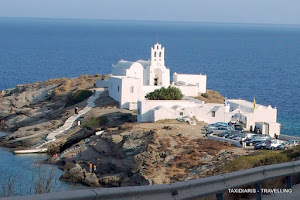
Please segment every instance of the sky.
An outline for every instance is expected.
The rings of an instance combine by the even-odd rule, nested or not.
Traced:
[[[42,18],[60,18],[83,19],[127,20],[173,21],[211,22],[228,23],[256,23],[279,24],[300,24],[300,0],[0,0],[0,17],[19,17]]]

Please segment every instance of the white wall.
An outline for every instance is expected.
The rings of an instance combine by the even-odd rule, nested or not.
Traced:
[[[170,70],[164,66],[153,66],[151,65],[148,70],[148,73],[150,74],[146,74],[150,77],[148,78],[149,82],[149,85],[154,86],[155,71],[156,69],[160,69],[162,73],[161,76],[161,83],[160,81],[161,85],[160,86],[168,87],[170,84]]]
[[[196,104],[192,102],[187,100],[144,100],[138,102],[138,122],[152,122],[154,121],[154,117],[153,113],[155,112],[151,111],[152,110],[160,106],[163,107],[170,108],[177,105],[181,106],[185,106],[185,107],[189,106],[193,106]],[[162,119],[164,117],[162,116],[158,117],[158,116],[155,117]]]
[[[255,121],[257,122],[261,122],[276,123],[277,117],[277,109],[275,108],[271,108],[271,106],[263,108],[259,107],[256,109],[254,109],[254,113]]]
[[[140,79],[132,78],[128,78],[124,77],[123,79],[122,77],[122,95],[120,103],[120,107],[123,108],[129,109],[130,107],[130,103],[136,103],[139,99],[142,93],[141,86],[141,80]],[[131,107],[132,109],[132,106]]]
[[[278,137],[280,134],[280,129],[281,125],[278,123],[270,123],[269,126],[269,135],[272,137],[276,136],[275,135],[275,133]]]
[[[199,93],[198,91],[198,87],[196,86],[179,86],[175,85],[173,86],[181,90],[182,94],[185,96],[197,97]]]
[[[143,84],[143,73],[144,69],[142,65],[139,63],[136,62],[134,63],[130,66],[130,68],[125,70],[126,72],[126,76],[129,77],[137,78],[141,80]]]
[[[224,122],[224,104],[198,104],[194,102],[187,100],[145,100],[138,102],[138,122],[152,122],[161,119],[175,119],[179,117],[190,116],[195,116],[199,121],[203,121],[207,123]],[[176,110],[171,107],[176,106],[182,107],[182,109],[176,109]],[[212,111],[215,111],[215,117],[212,116]],[[179,114],[182,113],[182,115]]]
[[[198,89],[198,92],[203,93],[207,92],[206,91],[206,87],[207,77],[206,75],[198,74],[180,74],[174,73],[173,76],[173,80],[175,84],[178,82],[184,82],[186,85],[191,84],[196,85]]]
[[[122,79],[120,77],[112,76],[109,79],[109,96],[112,97],[112,98],[120,103],[121,101],[122,82]]]

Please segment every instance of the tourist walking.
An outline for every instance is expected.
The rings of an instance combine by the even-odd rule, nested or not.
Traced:
[[[78,113],[79,108],[77,107],[75,107],[75,114],[79,114]]]

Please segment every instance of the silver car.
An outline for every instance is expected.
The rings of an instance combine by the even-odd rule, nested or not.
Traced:
[[[272,149],[271,150],[277,149],[280,145],[284,143],[285,141],[280,140],[276,139],[272,139],[272,140],[267,141],[266,147],[264,148],[268,149]]]

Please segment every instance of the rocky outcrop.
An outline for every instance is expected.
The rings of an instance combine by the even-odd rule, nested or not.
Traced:
[[[99,182],[97,177],[95,173],[89,173],[83,168],[78,164],[76,163],[73,167],[67,170],[67,172],[62,175],[61,174],[60,180],[68,182],[77,183],[83,183],[87,185],[92,187],[96,187],[99,186]]]
[[[73,106],[67,107],[66,105],[71,94],[80,89],[84,89],[91,88],[98,76],[82,76],[74,79],[55,79],[31,84],[19,85],[16,88],[2,91],[0,97],[1,104],[0,105],[0,130],[13,133],[10,134],[0,141],[0,146],[12,147],[27,146],[31,146],[41,142],[49,132],[63,125],[64,121],[73,114]],[[84,102],[76,104],[79,108],[86,106]]]

